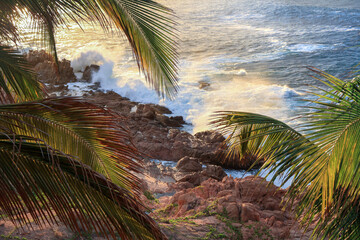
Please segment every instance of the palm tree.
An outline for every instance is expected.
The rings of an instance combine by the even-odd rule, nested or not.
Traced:
[[[177,66],[176,37],[172,10],[150,0],[2,0],[0,4],[0,159],[0,211],[16,225],[31,227],[31,222],[41,225],[48,224],[56,224],[60,221],[76,232],[91,231],[107,237],[126,239],[167,239],[156,223],[145,213],[146,209],[139,200],[140,180],[133,174],[140,171],[139,154],[130,142],[129,134],[115,113],[85,102],[79,98],[47,98],[29,65],[14,47],[21,39],[21,33],[16,24],[25,14],[41,37],[57,63],[55,32],[60,25],[79,24],[86,22],[98,22],[105,31],[117,30],[125,34],[133,50],[140,70],[144,71],[146,79],[160,95],[171,97],[177,92]]]
[[[317,224],[313,234],[313,238],[346,239],[360,239],[360,77],[356,77],[350,81],[344,81],[316,69],[311,69],[318,74],[317,79],[327,86],[323,89],[319,88],[316,92],[312,93],[317,99],[311,100],[308,106],[309,113],[302,116],[303,123],[292,127],[273,118],[253,113],[233,112],[225,112],[219,113],[213,123],[228,135],[226,143],[230,154],[235,153],[239,154],[250,153],[263,160],[262,170],[266,169],[273,176],[271,182],[281,176],[284,182],[291,180],[291,185],[287,191],[288,203],[298,202],[295,207],[297,216],[301,216],[302,222],[306,227],[313,222]],[[244,130],[249,134],[245,138],[242,137]],[[251,147],[244,148],[244,144]]]

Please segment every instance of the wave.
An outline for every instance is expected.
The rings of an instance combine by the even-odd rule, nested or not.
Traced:
[[[335,47],[331,45],[321,44],[294,44],[287,47],[287,48],[290,52],[303,53],[309,53],[318,51],[329,50],[334,48]]]
[[[163,105],[173,111],[173,115],[180,115],[193,125],[188,125],[186,130],[195,132],[208,129],[208,124],[212,115],[215,111],[228,110],[255,112],[272,116],[277,118],[284,119],[288,110],[286,102],[296,97],[300,94],[287,86],[272,84],[263,80],[259,81],[257,77],[243,69],[227,71],[221,71],[223,75],[227,75],[230,80],[224,81],[217,77],[218,71],[205,73],[201,78],[190,75],[197,69],[202,67],[198,64],[194,66],[190,64],[184,64],[187,75],[183,74],[180,83],[180,91],[177,97],[174,101],[167,99],[161,99],[145,82],[141,81],[141,77],[137,74],[137,77],[130,74],[123,74],[117,78],[113,76],[114,63],[108,60],[99,53],[91,52],[81,54],[76,60],[74,64],[78,69],[82,69],[87,65],[101,62],[99,71],[93,75],[93,82],[99,82],[102,90],[106,91],[113,90],[122,96],[134,101],[142,103],[151,103]],[[88,84],[84,83],[70,83],[69,87],[74,95],[80,95],[83,90],[88,90]],[[206,89],[200,89],[199,84],[200,78],[210,84],[210,88]],[[95,58],[91,62],[91,55]]]

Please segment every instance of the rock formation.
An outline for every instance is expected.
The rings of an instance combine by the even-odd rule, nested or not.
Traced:
[[[193,135],[180,129],[186,122],[179,116],[169,116],[172,112],[165,107],[153,104],[141,104],[122,97],[113,91],[103,92],[97,90],[100,85],[94,85],[92,90],[85,94],[86,99],[91,102],[113,111],[122,116],[122,125],[127,128],[132,136],[134,145],[144,154],[144,174],[138,175],[142,180],[141,187],[144,193],[141,197],[147,207],[152,210],[150,214],[158,221],[162,229],[171,240],[205,239],[308,239],[313,229],[311,227],[303,234],[289,207],[285,209],[281,203],[284,198],[285,190],[280,189],[261,178],[252,176],[240,179],[236,179],[227,176],[221,166],[215,165],[221,163],[220,158],[224,153],[220,147],[225,139],[222,135],[213,131],[205,131]],[[68,94],[66,83],[76,80],[69,61],[61,60],[58,73],[52,57],[43,51],[30,52],[25,56],[37,72],[39,80],[48,84],[50,91],[61,91],[62,96]],[[62,225],[40,229],[36,227],[31,231],[17,229],[8,221],[0,220],[0,235],[8,235],[25,237],[29,239],[66,239],[73,238],[73,234]],[[82,80],[91,81],[91,74],[100,68],[93,65],[85,69]],[[154,162],[149,159],[155,159],[178,162],[173,167]],[[105,239],[92,234],[92,239]]]

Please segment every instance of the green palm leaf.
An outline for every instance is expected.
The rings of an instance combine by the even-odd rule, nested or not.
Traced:
[[[239,112],[219,112],[214,116],[215,120],[210,123],[219,130],[222,134],[228,136],[224,142],[224,146],[227,150],[227,154],[222,160],[221,164],[224,164],[233,168],[243,168],[243,166],[249,166],[249,164],[243,162],[251,161],[253,166],[259,164],[260,162],[270,166],[273,161],[276,154],[280,154],[289,148],[289,143],[300,145],[304,144],[306,141],[298,132],[286,124],[282,122],[272,118],[258,114]]]
[[[221,113],[215,122],[219,128],[225,129],[231,133],[227,142],[229,148],[240,152],[238,145],[256,140],[261,141],[256,150],[266,160],[261,169],[267,169],[274,175],[272,179],[274,181],[276,177],[283,176],[284,182],[291,179],[292,183],[288,191],[289,201],[299,199],[300,203],[296,207],[298,216],[302,215],[303,223],[310,224],[316,217],[320,217],[313,237],[336,239],[358,239],[360,235],[359,223],[360,219],[359,199],[360,195],[360,95],[359,78],[354,78],[351,82],[346,82],[316,69],[311,69],[319,75],[319,80],[326,84],[327,89],[319,89],[322,93],[312,93],[319,98],[311,101],[310,112],[303,117],[305,123],[298,126],[299,132],[281,122],[268,117],[249,113]],[[251,125],[251,129],[245,139],[237,130]]]
[[[6,215],[11,218],[14,223],[29,226],[33,220],[37,225],[56,224],[59,220],[76,232],[96,232],[105,236],[111,236],[114,240],[118,235],[122,239],[167,239],[159,230],[156,223],[146,214],[136,198],[128,191],[119,187],[70,156],[57,151],[39,142],[33,143],[34,139],[22,137],[13,137],[10,142],[5,136],[1,138],[0,157],[0,179],[1,189],[0,206]]]
[[[84,230],[115,238],[119,236],[123,239],[166,239],[159,229],[158,225],[145,213],[145,207],[139,202],[139,180],[132,172],[141,170],[138,160],[138,153],[131,145],[129,136],[126,130],[121,127],[118,116],[103,109],[74,98],[54,98],[30,103],[6,105],[0,106],[1,133],[0,138],[0,183],[2,187],[0,191],[0,208],[14,223],[27,224],[31,222],[29,214],[36,224],[42,225],[46,223],[55,224],[60,221],[73,230],[77,232]],[[93,170],[103,172],[105,176]]]
[[[138,154],[136,150],[130,143],[129,133],[124,128],[122,118],[116,114],[76,98],[53,98],[35,102],[23,104],[0,105],[0,121],[3,127],[9,130],[11,134],[22,135],[27,135],[37,139],[41,139],[46,144],[66,154],[77,156],[80,161],[89,166],[94,170],[103,174],[123,188],[138,189],[139,183],[137,179],[128,170],[138,172],[141,167],[138,163],[132,160],[138,158]]]
[[[84,21],[97,22],[107,31],[115,28],[125,34],[132,48],[139,67],[144,73],[147,80],[158,93],[164,96],[173,97],[177,90],[177,51],[176,36],[174,27],[176,23],[172,19],[174,16],[171,10],[162,5],[150,0],[50,0],[31,1],[27,0],[7,0],[0,9],[9,16],[13,18],[18,18],[25,14],[30,16],[31,22],[35,32],[39,34],[41,39],[48,44],[50,50],[57,61],[55,32],[58,27],[63,26],[68,26],[75,22],[81,26]]]
[[[0,102],[4,103],[35,100],[41,98],[44,94],[41,88],[41,84],[35,79],[33,71],[29,68],[28,64],[22,55],[18,51],[14,50],[9,47],[1,46],[0,44]]]

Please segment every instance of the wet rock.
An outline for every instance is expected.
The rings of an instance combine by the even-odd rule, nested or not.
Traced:
[[[170,117],[160,114],[156,114],[156,119],[165,127],[183,127],[181,126],[185,123],[182,117],[181,116],[175,117]]]
[[[63,84],[55,85],[50,84],[47,88],[47,91],[50,92],[55,93],[53,92],[58,93],[60,92],[60,93],[68,90],[68,86]]]
[[[96,82],[88,87],[91,88],[89,89],[96,91],[98,91],[101,85],[100,82]]]
[[[210,83],[202,81],[199,81],[199,86],[197,86],[201,89],[206,89],[210,87]]]
[[[85,68],[83,73],[82,80],[83,80],[87,82],[91,82],[92,81],[92,77],[93,73],[95,73],[99,71],[100,67],[99,65],[91,64],[90,66],[86,66],[86,68]]]

